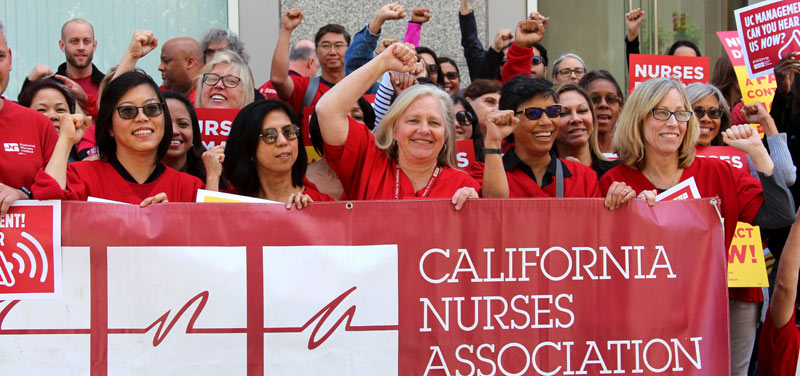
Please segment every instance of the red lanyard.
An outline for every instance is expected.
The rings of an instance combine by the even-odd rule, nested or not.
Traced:
[[[428,195],[431,188],[442,169],[440,166],[437,166],[434,171],[426,187],[421,196],[421,198],[425,198]],[[395,163],[396,171],[395,178],[395,182],[394,199],[399,201],[400,197],[400,170],[399,166]]]

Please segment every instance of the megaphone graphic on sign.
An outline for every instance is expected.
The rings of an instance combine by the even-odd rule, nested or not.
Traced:
[[[40,271],[39,282],[44,283],[47,277],[49,265],[46,255],[42,246],[35,238],[26,232],[22,232],[21,236],[30,242],[38,254],[41,261],[37,262],[34,253],[26,243],[17,242],[18,251],[8,251],[0,250],[0,286],[5,286],[10,287],[14,286],[16,281],[14,275],[14,264],[10,259],[16,261],[17,266],[16,270],[18,275],[25,275],[26,269],[29,278],[34,279],[37,275],[37,271]]]
[[[783,58],[786,54],[797,51],[800,51],[800,30],[794,30],[791,37],[787,43],[779,50],[778,59]]]

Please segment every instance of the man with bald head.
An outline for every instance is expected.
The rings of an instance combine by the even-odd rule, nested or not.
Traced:
[[[189,97],[195,89],[195,79],[203,67],[203,52],[199,44],[195,39],[187,37],[181,37],[168,40],[162,47],[158,69],[161,73],[163,89],[180,92]]]
[[[320,65],[316,54],[314,42],[307,40],[301,40],[296,42],[290,52],[289,73],[290,76],[312,77],[316,76]]]
[[[58,43],[61,50],[65,54],[66,62],[58,67],[56,74],[67,77],[76,83],[88,94],[96,98],[98,93],[99,85],[105,75],[92,62],[94,53],[97,47],[97,43],[92,25],[84,19],[76,18],[66,22],[61,28],[61,38]],[[23,90],[28,83],[53,74],[49,66],[42,64],[37,64],[34,69],[28,76],[23,84]],[[82,108],[86,109],[85,104],[81,104]]]

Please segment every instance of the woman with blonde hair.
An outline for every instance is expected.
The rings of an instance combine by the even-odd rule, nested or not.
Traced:
[[[638,195],[654,205],[656,193],[667,190],[693,176],[700,197],[720,197],[720,214],[724,218],[725,250],[729,249],[738,221],[769,228],[789,226],[794,220],[793,201],[784,180],[776,177],[774,165],[755,130],[749,125],[734,126],[724,131],[722,138],[725,143],[749,153],[762,182],[721,160],[709,158],[695,158],[695,146],[700,135],[699,125],[682,84],[673,80],[660,78],[646,81],[636,88],[623,109],[614,138],[614,146],[622,164],[608,171],[601,180],[601,191],[625,193],[622,203]],[[743,364],[745,373],[755,338],[760,288],[731,288],[729,292],[730,301],[732,369],[740,369]]]
[[[203,68],[197,78],[195,101],[195,108],[232,108],[239,109],[254,101],[254,79],[248,66],[242,58],[233,51],[226,49],[221,49],[216,52]]]
[[[374,59],[352,73],[321,97],[316,107],[326,158],[340,179],[348,198],[365,200],[386,199],[451,198],[458,210],[468,198],[477,198],[479,185],[465,173],[456,168],[454,120],[451,115],[453,104],[447,93],[431,85],[414,85],[400,94],[382,119],[375,135],[347,115],[352,104],[386,71],[409,72],[417,61],[414,50],[401,44],[393,44]]]

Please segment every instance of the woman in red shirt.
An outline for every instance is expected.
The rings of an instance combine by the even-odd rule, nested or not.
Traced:
[[[403,91],[397,98],[377,127],[376,135],[347,116],[347,112],[354,102],[379,78],[387,71],[409,72],[416,61],[415,51],[402,44],[393,44],[377,57],[349,75],[319,99],[316,109],[325,146],[325,156],[340,179],[349,199],[371,200],[385,199],[450,198],[458,211],[468,198],[477,198],[478,183],[464,172],[456,169],[454,123],[451,115],[453,104],[447,93],[431,85],[415,85]]]
[[[59,138],[47,167],[37,173],[32,191],[35,199],[86,200],[89,196],[145,206],[155,203],[170,201],[191,202],[195,200],[197,189],[204,187],[199,179],[164,166],[161,162],[169,147],[172,133],[172,126],[163,95],[151,77],[139,71],[131,71],[120,75],[108,84],[101,99],[96,126],[96,138],[100,160],[75,162],[67,165],[70,150],[81,138],[88,122],[77,114],[62,117]]]
[[[757,133],[749,126],[731,128],[722,133],[726,143],[750,155],[762,182],[721,160],[709,158],[695,158],[695,148],[700,132],[699,125],[682,83],[668,79],[651,79],[638,86],[631,95],[622,112],[614,137],[614,147],[621,161],[620,165],[608,171],[601,180],[602,192],[627,191],[623,201],[633,198],[636,192],[653,204],[658,191],[666,190],[693,176],[701,198],[720,197],[720,214],[724,218],[725,250],[729,249],[737,221],[769,228],[789,226],[794,220],[793,201],[784,180],[775,177],[773,164]],[[746,371],[755,338],[758,303],[761,299],[761,290],[756,288],[730,288],[729,293],[730,300],[732,368]],[[742,374],[738,371],[731,374]]]

